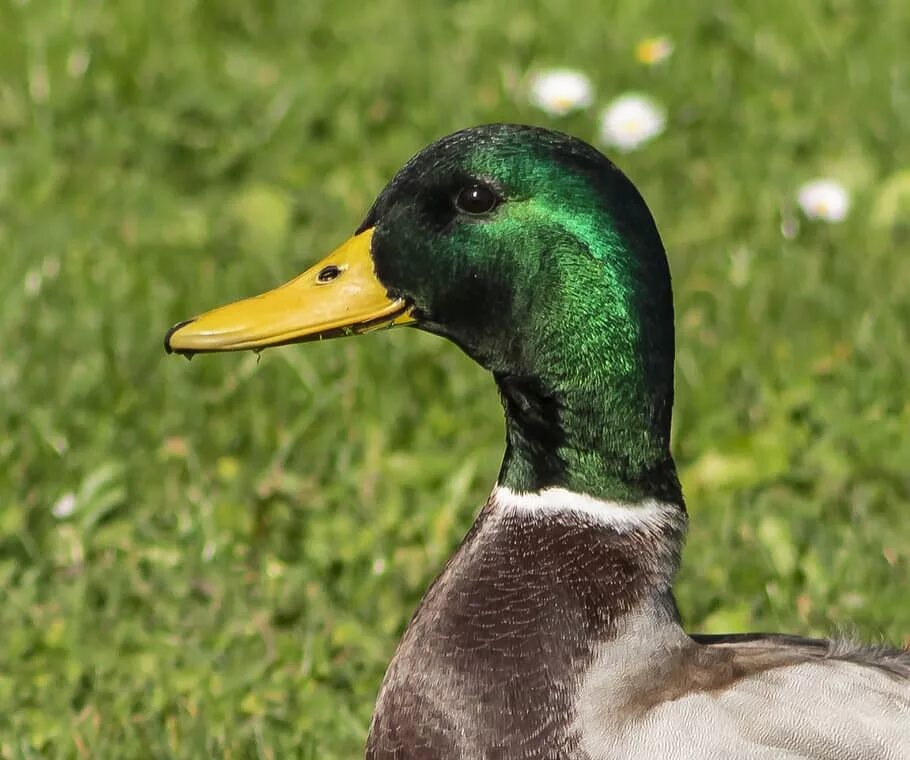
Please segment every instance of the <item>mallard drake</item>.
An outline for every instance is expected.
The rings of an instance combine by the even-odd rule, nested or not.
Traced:
[[[438,140],[411,159],[384,189],[351,239],[305,273],[274,290],[175,325],[164,338],[167,352],[186,353],[254,349],[407,325],[446,337],[494,375],[505,410],[506,449],[498,481],[460,547],[427,592],[401,641],[380,688],[365,754],[370,760],[686,758],[910,758],[910,653],[770,634],[692,635],[683,631],[672,590],[688,518],[669,445],[673,395],[674,325],[670,275],[664,248],[649,210],[634,186],[603,154],[577,139],[540,128],[498,124],[468,129]]]

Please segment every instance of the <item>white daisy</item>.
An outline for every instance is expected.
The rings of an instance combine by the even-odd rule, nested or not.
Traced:
[[[600,125],[600,137],[603,142],[624,152],[631,151],[662,133],[666,123],[666,117],[664,109],[652,99],[642,94],[626,93],[613,101],[602,111]]]
[[[673,53],[674,47],[672,42],[668,36],[658,36],[644,39],[635,47],[635,57],[641,63],[647,65],[656,65],[666,60]]]
[[[571,111],[584,108],[590,105],[593,99],[593,89],[590,79],[580,71],[567,69],[555,69],[536,73],[529,83],[529,100],[533,105],[554,116],[563,116]]]
[[[845,187],[833,179],[827,178],[819,178],[804,184],[798,190],[797,199],[798,203],[807,217],[833,223],[843,221],[846,217],[850,207],[850,199],[849,194]]]
[[[76,511],[77,503],[75,495],[71,492],[67,492],[56,501],[51,510],[55,518],[63,520],[70,516]]]

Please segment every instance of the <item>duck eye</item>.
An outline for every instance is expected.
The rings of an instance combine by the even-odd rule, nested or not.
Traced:
[[[455,205],[459,210],[472,215],[478,215],[486,213],[492,210],[497,204],[497,197],[491,189],[482,185],[473,185],[460,191],[455,200]]]
[[[341,273],[341,268],[335,265],[327,265],[319,271],[316,278],[318,283],[322,284],[330,282],[337,278]]]

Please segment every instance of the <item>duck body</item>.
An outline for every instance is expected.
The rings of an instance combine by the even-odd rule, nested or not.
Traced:
[[[907,758],[910,711],[910,669],[904,654],[832,649],[828,642],[780,636],[689,637],[681,627],[670,587],[685,523],[682,513],[665,504],[655,508],[641,522],[625,505],[602,504],[602,516],[576,508],[573,494],[555,493],[549,506],[519,507],[522,500],[493,495],[460,548],[425,597],[400,644],[380,691],[367,748],[368,760],[426,760],[446,758],[518,760],[699,759],[718,758],[868,760]]]
[[[632,183],[595,149],[566,135],[517,125],[488,125],[449,135],[413,157],[381,193],[354,237],[327,258],[283,287],[174,326],[164,341],[168,350],[182,353],[259,348],[407,324],[446,337],[493,374],[505,411],[506,449],[496,488],[460,547],[422,600],[382,682],[366,748],[367,760],[590,760],[662,758],[824,758],[834,760],[897,760],[910,758],[910,654],[897,650],[876,650],[780,635],[692,636],[683,631],[672,590],[688,518],[668,441],[673,397],[673,308],[667,257],[650,213]]]

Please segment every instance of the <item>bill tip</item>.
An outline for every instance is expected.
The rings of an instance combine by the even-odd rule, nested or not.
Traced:
[[[178,353],[193,353],[191,352],[182,352],[178,349],[174,349],[171,344],[171,340],[173,336],[178,330],[194,321],[194,319],[189,319],[180,322],[172,326],[167,332],[164,338],[164,347],[167,354]]]

